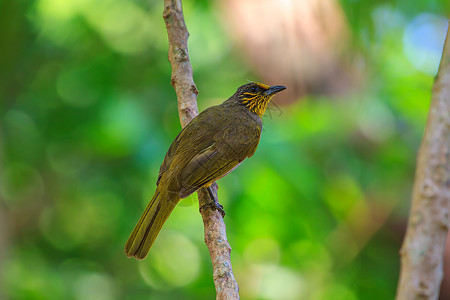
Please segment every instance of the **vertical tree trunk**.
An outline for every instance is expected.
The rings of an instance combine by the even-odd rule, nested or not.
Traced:
[[[433,87],[433,92],[425,134],[422,143],[418,156],[416,174],[412,198],[412,205],[406,234],[401,251],[401,269],[396,300],[411,300],[416,299],[427,300],[438,299],[440,286],[443,275],[443,258],[450,221],[449,213],[450,207],[450,35],[449,27],[438,74]]]

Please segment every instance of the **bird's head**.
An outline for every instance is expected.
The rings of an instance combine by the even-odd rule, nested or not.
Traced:
[[[257,114],[261,117],[263,116],[266,109],[268,103],[273,96],[277,93],[285,89],[285,86],[269,86],[262,83],[252,82],[239,87],[235,94],[238,101],[245,106],[252,112]]]

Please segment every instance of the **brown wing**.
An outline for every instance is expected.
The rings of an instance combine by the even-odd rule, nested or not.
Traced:
[[[223,177],[239,165],[244,159],[253,155],[256,150],[259,140],[261,129],[259,126],[247,126],[246,122],[231,126],[226,126],[219,134],[215,136],[215,142],[207,148],[202,151],[191,159],[182,171],[179,178],[181,183],[180,197],[183,198],[187,196],[203,186],[211,183]]]
[[[195,156],[186,166],[180,174],[181,184],[182,187],[179,193],[180,197],[182,198],[186,197],[201,187],[217,180],[224,176],[244,160],[237,157],[233,159],[218,152],[214,144],[204,151]]]
[[[184,127],[174,140],[168,150],[162,164],[161,165],[158,178],[156,184],[158,185],[160,181],[162,176],[170,167],[173,161],[177,161],[176,157],[182,153],[185,155],[189,154],[185,150],[186,148],[190,148],[190,152],[192,152],[192,157],[195,153],[200,152],[212,145],[214,141],[210,139],[204,138],[205,134],[204,133],[205,129],[209,126],[205,126],[204,122],[198,120],[199,115]],[[205,110],[201,115],[206,113],[209,111]]]
[[[161,167],[158,181],[159,185],[162,177],[166,178],[167,188],[178,193],[182,199],[199,188],[224,176],[246,158],[253,155],[258,144],[261,131],[261,119],[255,119],[243,108],[225,108],[221,106],[215,106],[207,109],[191,121],[180,133],[174,141],[168,151]]]

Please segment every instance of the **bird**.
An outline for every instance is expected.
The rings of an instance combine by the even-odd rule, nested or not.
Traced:
[[[269,102],[275,94],[287,88],[281,85],[271,86],[256,82],[251,82],[239,87],[233,95],[221,104],[209,107],[195,117],[184,127],[171,144],[162,163],[156,183],[157,187],[154,194],[131,234],[125,246],[126,255],[140,260],[145,258],[154,242],[163,225],[179,201],[205,186],[219,211],[222,207],[216,200],[210,188],[211,184],[228,174],[236,168],[247,158],[253,156],[260,140],[262,129],[262,118]]]

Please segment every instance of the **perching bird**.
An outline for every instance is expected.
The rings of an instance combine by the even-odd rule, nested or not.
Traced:
[[[233,170],[245,159],[252,156],[256,150],[260,139],[262,127],[262,117],[271,98],[277,93],[285,89],[284,86],[270,86],[260,83],[252,82],[238,88],[234,95],[220,105],[210,107],[192,119],[178,135],[171,145],[160,168],[156,191],[126,243],[125,250],[127,256],[143,259],[147,254],[163,225],[181,198],[185,198],[202,187],[207,187]]]

